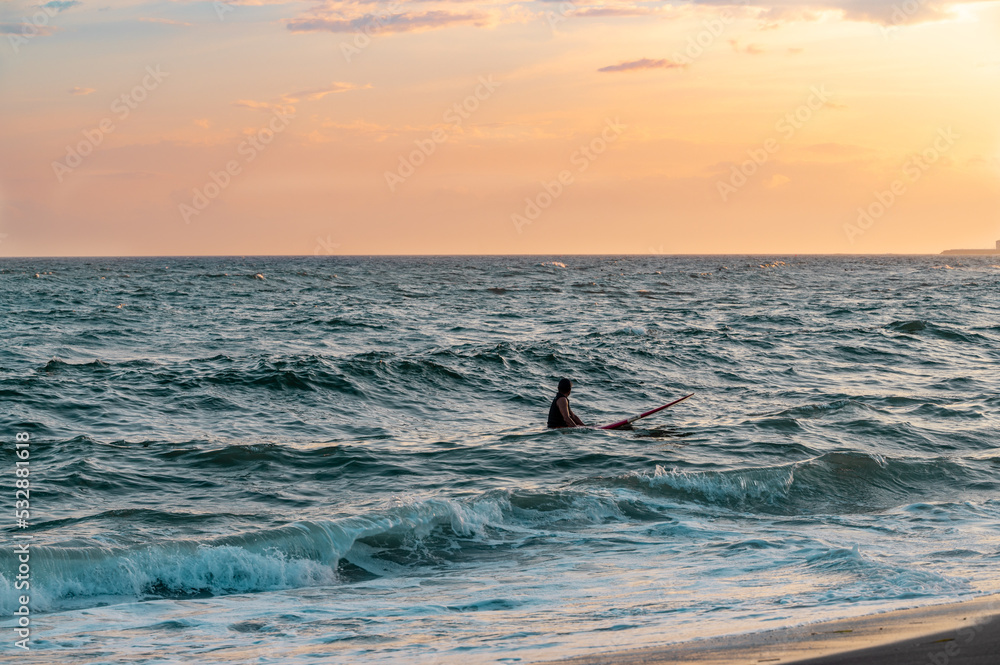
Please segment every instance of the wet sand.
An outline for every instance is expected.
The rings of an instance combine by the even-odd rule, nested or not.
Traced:
[[[695,663],[702,665],[752,665],[776,663],[804,665],[1000,665],[1000,594],[959,603],[926,607],[749,634],[706,639],[672,645],[581,657],[558,662],[576,665],[657,665]]]

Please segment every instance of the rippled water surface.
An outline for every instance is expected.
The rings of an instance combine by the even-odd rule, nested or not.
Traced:
[[[300,258],[0,260],[0,424],[4,469],[12,470],[14,433],[31,433],[33,654],[66,662],[524,662],[925,604],[1000,589],[1000,453],[997,434],[1000,267],[991,258],[899,257],[542,257]],[[589,423],[610,422],[694,391],[695,397],[626,431],[548,431],[543,424],[556,381],[574,378],[573,407]],[[0,608],[7,616],[15,606],[13,556],[5,550]],[[18,532],[9,511],[2,526],[9,537]]]

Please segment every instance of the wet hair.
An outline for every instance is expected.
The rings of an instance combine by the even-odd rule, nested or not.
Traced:
[[[558,386],[558,393],[568,393],[571,389],[573,384],[568,378],[564,378],[559,381]]]

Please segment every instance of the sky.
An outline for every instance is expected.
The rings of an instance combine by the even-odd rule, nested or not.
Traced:
[[[3,0],[0,11],[0,256],[441,254],[936,253],[948,248],[994,247],[1000,228],[1000,1],[881,0],[659,1],[349,0],[274,1],[56,0],[43,3]]]

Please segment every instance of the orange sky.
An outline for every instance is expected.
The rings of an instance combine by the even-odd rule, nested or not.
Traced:
[[[733,3],[437,1],[201,2],[56,0],[45,4],[6,2],[0,12],[0,256],[197,254],[544,253],[930,253],[953,247],[993,246],[1000,230],[1000,3],[903,0]]]

